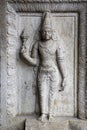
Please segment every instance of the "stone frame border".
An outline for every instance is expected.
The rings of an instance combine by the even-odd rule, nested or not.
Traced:
[[[49,0],[51,1],[47,0],[31,0],[33,1],[30,0],[7,0],[5,1],[13,3],[16,2],[23,3],[27,2],[31,3],[34,2],[33,3],[37,2],[42,3],[46,2],[47,3],[58,2],[56,3],[60,2],[58,3],[62,2],[66,2],[70,3],[75,2],[87,2],[87,0]]]
[[[79,17],[78,23],[79,25],[78,30],[79,28],[78,35],[78,53],[78,60],[79,58],[78,65],[78,96],[78,114],[78,118],[85,119],[87,118],[87,1],[78,0],[74,1],[75,0],[71,1],[67,0],[66,1],[62,0],[63,1],[52,0],[49,4],[49,2],[45,0],[42,2],[39,1],[41,0],[34,0],[34,2],[21,2],[17,0],[15,1],[8,0],[8,3],[14,8],[16,12],[40,12],[40,13],[44,11],[45,10],[49,9],[53,12],[57,13],[58,12],[69,12],[73,13],[74,12],[78,13]]]

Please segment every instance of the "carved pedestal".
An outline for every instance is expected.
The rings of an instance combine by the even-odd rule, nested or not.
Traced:
[[[42,123],[40,122],[36,119],[27,119],[26,122],[26,129],[24,130],[86,130],[87,128],[87,121],[77,120],[79,119],[73,118],[68,118],[64,117],[66,118],[56,118],[55,121]]]

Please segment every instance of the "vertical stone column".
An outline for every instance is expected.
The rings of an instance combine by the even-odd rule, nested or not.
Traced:
[[[87,98],[86,94],[87,96],[86,87],[86,66],[87,68],[86,64],[87,65],[86,61],[87,51],[87,47],[86,34],[87,36],[86,31],[86,16],[87,18],[86,14],[85,9],[81,14],[80,12],[80,17],[79,32],[79,73],[78,78],[79,76],[78,80],[79,78],[78,85],[78,117],[81,119],[85,119],[87,118],[86,115],[87,112],[86,111],[87,107],[86,109],[86,101],[87,103],[86,96]]]
[[[0,86],[1,84],[0,91],[1,91],[0,95],[1,93],[0,98],[0,110],[1,108],[0,115],[0,122],[1,126],[6,126],[6,93],[7,79],[6,66],[7,68],[6,63],[6,59],[7,61],[6,56],[6,28],[5,24],[6,26],[6,21],[5,16],[6,14],[5,10],[6,12],[6,7],[5,0],[1,1],[0,2],[0,63],[1,61],[0,68]]]
[[[17,32],[16,28],[17,22],[17,17],[16,13],[12,7],[8,4],[7,5],[7,10],[6,15],[7,13],[6,17],[7,16],[6,20],[7,22],[6,21],[7,33],[7,82],[6,97],[6,102],[7,114],[10,115],[15,116],[17,113],[17,77],[16,68],[17,70],[16,63],[16,53],[17,37]]]

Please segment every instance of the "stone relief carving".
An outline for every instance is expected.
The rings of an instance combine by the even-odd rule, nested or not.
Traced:
[[[31,56],[29,53],[29,47],[28,38],[29,38],[28,34],[25,34],[25,28],[23,31],[21,35],[21,37],[23,44],[21,49],[21,53],[23,57],[27,60],[29,64],[33,66],[37,66],[38,68],[38,75],[37,80],[39,91],[40,101],[41,115],[39,119],[39,120],[44,121],[48,118],[49,120],[53,119],[53,115],[52,111],[53,109],[54,99],[56,91],[63,91],[65,86],[67,85],[67,79],[66,81],[67,75],[67,71],[65,61],[65,52],[62,43],[58,43],[58,41],[56,35],[56,31],[53,26],[54,22],[53,24],[52,13],[51,15],[50,11],[47,11],[43,13],[43,15],[42,24],[40,32],[40,40],[35,43],[32,47]],[[61,75],[61,84],[60,82],[58,76],[59,78],[59,72]]]

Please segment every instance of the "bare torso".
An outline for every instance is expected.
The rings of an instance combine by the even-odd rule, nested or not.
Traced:
[[[39,46],[38,47],[40,55],[40,67],[41,67],[46,70],[48,71],[49,70],[57,69],[56,55],[57,45],[57,43],[52,40],[44,42],[39,42]]]

